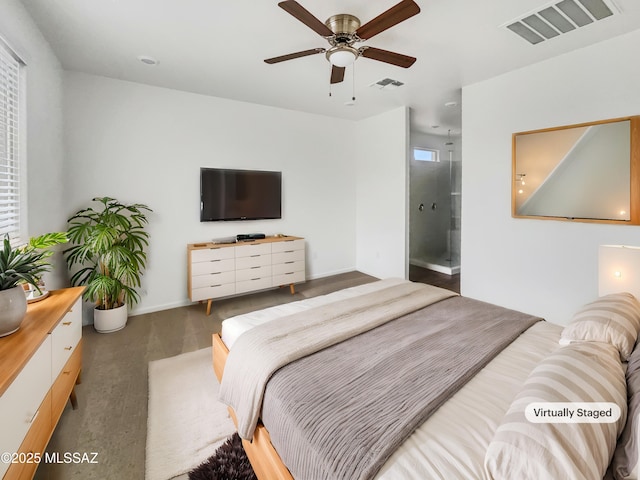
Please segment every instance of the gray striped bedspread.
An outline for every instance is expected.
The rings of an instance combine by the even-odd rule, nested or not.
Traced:
[[[452,297],[433,304],[366,332],[295,361],[278,370],[267,384],[262,407],[262,420],[270,434],[273,445],[296,480],[370,479],[406,438],[438,408],[503,349],[540,318],[463,297]]]

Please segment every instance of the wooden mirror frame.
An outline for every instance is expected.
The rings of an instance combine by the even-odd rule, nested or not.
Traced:
[[[640,225],[640,116],[630,116],[592,122],[521,132],[512,133],[512,172],[511,179],[512,201],[512,218],[518,218],[545,220],[555,220],[577,222],[634,225]],[[629,220],[603,219],[554,216],[522,215],[516,213],[516,199],[517,195],[516,178],[516,139],[518,135],[549,132],[617,122],[630,121],[630,189]]]

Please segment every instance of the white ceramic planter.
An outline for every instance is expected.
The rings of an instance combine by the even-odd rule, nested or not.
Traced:
[[[122,329],[126,326],[128,314],[128,309],[126,303],[123,306],[108,310],[101,310],[94,307],[94,327],[97,332],[102,333],[111,333]]]
[[[0,291],[0,337],[6,336],[18,330],[25,316],[27,307],[27,302],[24,290],[21,285],[9,289]]]

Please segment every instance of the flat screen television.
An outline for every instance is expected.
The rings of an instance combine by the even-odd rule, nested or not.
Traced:
[[[281,172],[208,168],[202,167],[200,171],[200,192],[201,196],[200,209],[200,222],[213,221],[253,220],[262,219],[281,219]]]

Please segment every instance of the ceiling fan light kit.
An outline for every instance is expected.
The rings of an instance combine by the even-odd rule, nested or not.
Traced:
[[[344,79],[344,71],[346,67],[354,63],[360,56],[382,62],[406,68],[410,67],[417,59],[393,52],[367,46],[357,48],[353,45],[368,39],[419,13],[420,9],[414,0],[403,0],[364,25],[354,15],[346,14],[333,15],[323,23],[294,0],[287,0],[279,3],[280,7],[320,35],[331,45],[328,49],[322,48],[312,49],[271,58],[263,60],[268,64],[272,64],[319,53],[325,53],[326,58],[332,65],[330,84],[341,83]]]
[[[354,63],[359,54],[358,50],[350,46],[346,45],[343,46],[339,45],[331,48],[326,52],[326,57],[329,62],[333,65],[337,67],[345,67],[350,65]]]

